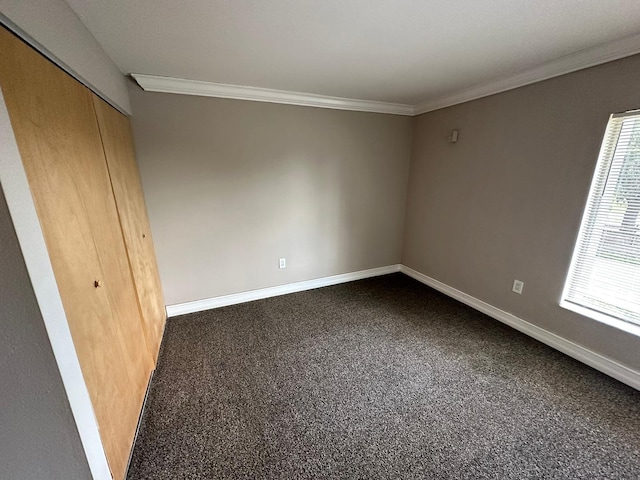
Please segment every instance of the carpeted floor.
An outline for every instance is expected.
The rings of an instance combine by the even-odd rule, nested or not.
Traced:
[[[170,319],[129,472],[128,479],[540,479],[640,479],[640,393],[401,274],[386,276],[242,304]]]

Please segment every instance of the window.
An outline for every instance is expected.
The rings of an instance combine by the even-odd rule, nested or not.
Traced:
[[[640,110],[622,114],[612,115],[608,124],[598,160],[571,265],[563,293],[561,305],[594,318],[623,327],[633,325],[640,326]],[[632,327],[632,331],[639,331]]]

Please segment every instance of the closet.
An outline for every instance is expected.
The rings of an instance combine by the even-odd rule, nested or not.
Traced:
[[[100,431],[100,437],[114,478],[124,478],[138,420],[151,372],[154,368],[166,317],[149,224],[133,149],[133,143],[128,119],[8,31],[0,27],[0,84],[38,215],[76,351]]]

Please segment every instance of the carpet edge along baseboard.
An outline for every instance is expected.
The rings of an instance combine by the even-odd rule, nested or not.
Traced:
[[[400,271],[422,283],[435,289],[521,332],[575,359],[640,391],[640,372],[565,338],[524,320],[512,314],[502,310],[404,265],[401,265]]]
[[[640,372],[540,327],[441,282],[402,264],[395,264],[386,266],[281,285],[182,303],[166,306],[167,316],[172,317],[256,300],[328,286],[392,273],[400,272],[505,324],[579,361],[640,391]]]
[[[171,305],[166,307],[168,317],[172,317],[251,301],[328,286],[393,273],[399,272],[401,267],[400,263],[386,266],[303,281],[242,292]]]

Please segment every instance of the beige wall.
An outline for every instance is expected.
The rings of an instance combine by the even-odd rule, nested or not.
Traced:
[[[640,108],[640,55],[500,94],[422,115],[414,119],[411,163],[404,244],[403,264],[521,318],[640,370],[640,339],[563,309],[558,306],[604,130],[610,113]],[[510,291],[515,278],[525,281],[524,293],[520,296]],[[448,144],[447,137],[453,128],[461,129],[458,144]]]
[[[150,218],[166,303],[173,304],[399,263],[401,255],[412,118],[398,116],[145,92],[132,83],[130,95],[135,114],[132,118],[138,159]],[[287,257],[287,268],[282,270],[277,267],[279,257]]]
[[[633,368],[640,369],[640,342],[633,336],[560,308],[558,304],[604,129],[610,113],[640,107],[640,55],[409,119],[403,117],[145,92],[130,84],[136,145],[167,304],[173,304],[397,263],[402,263],[477,298]],[[526,282],[523,296],[510,292],[515,277]],[[450,145],[446,139],[452,128],[460,128],[460,142]],[[412,152],[406,208],[404,201],[410,147]],[[278,257],[287,257],[288,268],[278,269]]]
[[[6,23],[7,19],[39,44],[78,76],[95,91],[126,113],[131,113],[125,78],[65,0],[0,0],[0,23]]]

